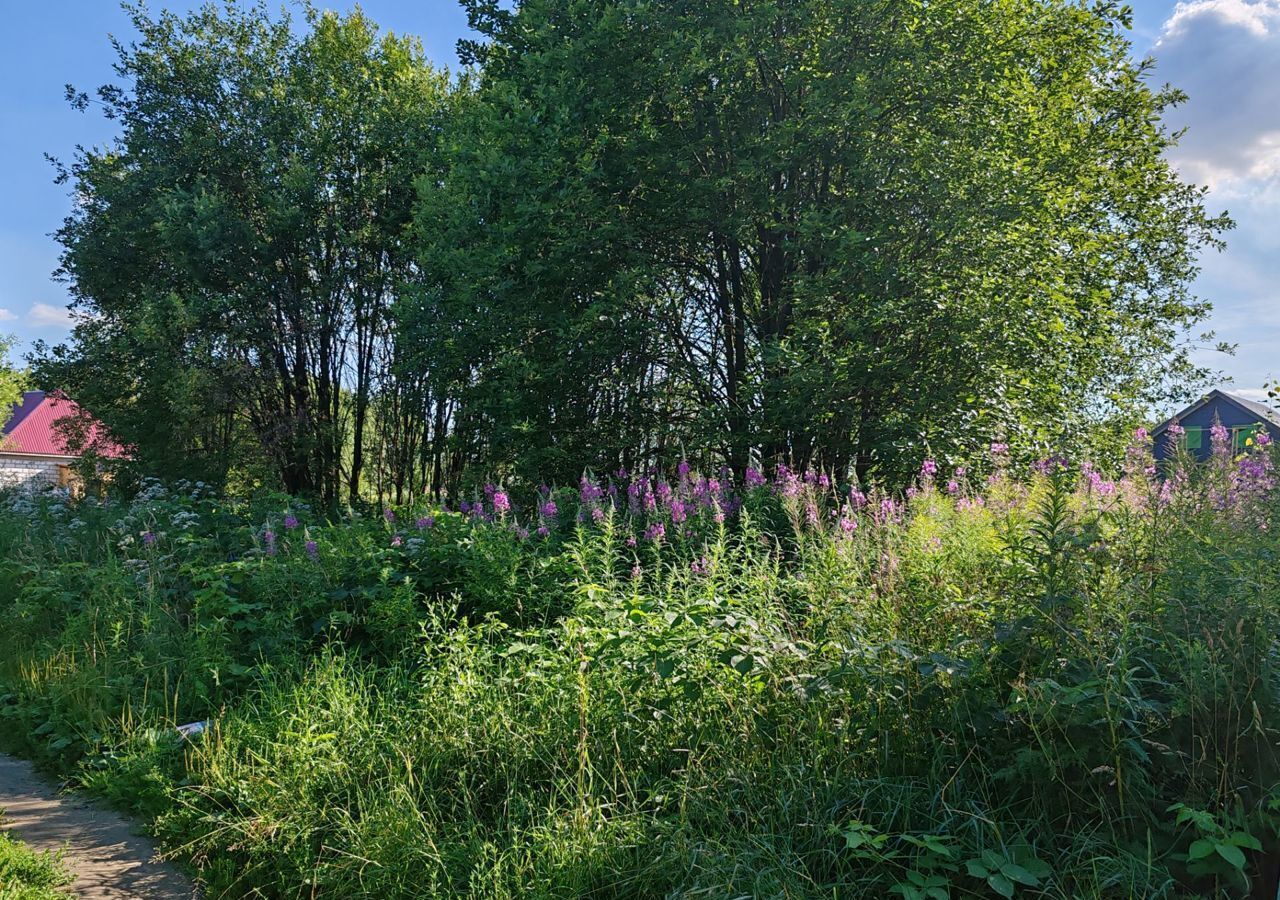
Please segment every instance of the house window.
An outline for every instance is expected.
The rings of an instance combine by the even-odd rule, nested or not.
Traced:
[[[1184,436],[1184,445],[1187,450],[1200,450],[1204,445],[1204,433],[1205,429],[1198,427],[1190,427],[1186,429]]]
[[[1232,428],[1233,448],[1238,452],[1243,451],[1252,446],[1254,437],[1261,431],[1262,426],[1255,425]]]

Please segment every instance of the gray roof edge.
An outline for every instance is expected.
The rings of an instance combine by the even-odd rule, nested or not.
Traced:
[[[1167,429],[1172,424],[1191,414],[1215,398],[1223,399],[1275,426],[1280,427],[1280,413],[1260,403],[1237,396],[1215,388],[1175,415],[1170,417],[1152,429],[1151,433],[1153,437]]]

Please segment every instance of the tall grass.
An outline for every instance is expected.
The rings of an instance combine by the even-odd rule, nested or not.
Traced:
[[[907,498],[890,497],[787,471],[741,490],[682,471],[677,481],[600,482],[534,498],[522,517],[496,487],[462,511],[397,510],[324,522],[283,496],[236,501],[153,485],[130,503],[11,502],[0,523],[0,742],[78,775],[83,784],[151,818],[172,851],[197,866],[215,897],[1206,897],[1273,893],[1280,801],[1276,748],[1280,506],[1266,448],[1157,476],[1141,443],[1118,481],[1051,460],[1021,478],[997,466],[988,479],[927,471]],[[173,726],[208,719],[204,735],[183,741]]]

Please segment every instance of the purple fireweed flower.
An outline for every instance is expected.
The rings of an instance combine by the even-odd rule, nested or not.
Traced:
[[[953,494],[958,493],[960,487],[957,481],[953,480],[949,480],[946,487],[948,493]]]
[[[510,511],[511,505],[508,495],[502,491],[495,491],[492,495],[492,501],[495,512],[501,517]]]
[[[748,489],[762,486],[768,482],[759,471],[752,467],[748,467],[745,472],[744,477],[745,484]]]
[[[1033,470],[1041,474],[1047,475],[1059,470],[1065,470],[1067,466],[1067,462],[1065,458],[1051,455],[1035,462],[1032,466]]]
[[[1211,442],[1214,447],[1226,447],[1230,437],[1228,429],[1219,422],[1215,422],[1210,429]]]
[[[398,547],[402,546],[403,542],[402,537],[398,534],[392,537],[391,544],[392,547]]]
[[[1143,427],[1139,427],[1135,429],[1133,436],[1136,442],[1145,442],[1149,437],[1149,432],[1147,428]]]
[[[585,505],[593,501],[598,500],[603,497],[603,492],[600,487],[584,475],[580,481],[580,488],[579,493],[581,503]]]
[[[820,519],[818,508],[814,502],[810,501],[806,505],[805,509],[806,519],[810,526],[818,526]]]
[[[704,575],[708,573],[710,565],[709,560],[704,556],[699,559],[691,562],[691,572],[696,575]]]
[[[471,506],[470,502],[466,500],[462,500],[459,505],[460,511],[464,514],[469,514],[471,511]]]
[[[687,460],[682,460],[677,467],[677,471],[678,475],[681,479],[685,479],[689,474],[691,470],[691,466]]]
[[[386,508],[383,513],[384,519],[388,522],[394,522],[396,518],[395,512],[391,508]]]
[[[296,529],[299,525],[299,520],[291,514],[285,516],[284,521],[284,525],[287,530],[291,530]]]
[[[989,449],[992,456],[1000,457],[1007,455],[1009,448],[1009,444],[1002,442],[992,442]]]
[[[539,511],[542,516],[546,518],[553,518],[557,516],[558,512],[558,508],[555,502],[549,499],[541,505]]]
[[[435,521],[432,516],[425,516],[417,519],[415,525],[418,530],[425,530],[434,527]]]
[[[906,497],[909,499],[914,499],[919,493],[918,489],[913,486],[906,488]]]
[[[263,538],[267,554],[274,556],[276,553],[276,536],[274,532],[270,530],[266,530],[263,534]]]
[[[892,498],[887,497],[882,499],[880,503],[878,517],[879,521],[884,522],[889,520],[895,517],[897,513],[897,506]]]
[[[857,530],[858,525],[855,519],[848,516],[843,516],[839,522],[839,527],[842,532],[847,535],[850,535]]]
[[[598,524],[604,520],[606,515],[604,509],[600,507],[596,507],[591,510],[592,521]]]
[[[632,566],[631,573],[631,580],[639,580],[642,576],[642,570],[639,564]]]
[[[315,560],[318,556],[318,543],[314,540],[307,540],[305,543],[305,550],[308,556]]]
[[[665,526],[660,522],[654,522],[646,528],[645,535],[646,540],[654,543],[658,543],[662,541],[665,536]]]
[[[964,477],[967,473],[967,468],[962,466],[956,468],[955,473],[956,477],[960,478]]]
[[[938,472],[938,466],[935,460],[931,459],[925,459],[921,467],[920,473],[923,478],[932,478]]]
[[[527,528],[517,525],[514,530],[519,540],[523,541],[529,537],[529,532]]]
[[[684,502],[678,499],[673,499],[670,510],[673,523],[680,523],[684,522],[687,516],[687,512]]]
[[[626,539],[626,546],[629,548],[635,548],[637,545],[637,538],[633,535],[629,535]]]
[[[855,509],[862,509],[867,503],[867,497],[862,491],[856,488],[850,488],[850,501]]]
[[[149,547],[155,545],[157,538],[154,532],[150,531],[146,531],[142,535],[143,544]]]
[[[545,538],[550,535],[550,530],[544,525],[537,527],[536,533],[540,537]]]
[[[783,497],[790,498],[798,497],[803,490],[804,484],[802,480],[784,466],[779,465],[776,483],[779,491]]]
[[[1255,442],[1260,447],[1266,447],[1272,443],[1272,439],[1269,433],[1263,431],[1255,435]]]

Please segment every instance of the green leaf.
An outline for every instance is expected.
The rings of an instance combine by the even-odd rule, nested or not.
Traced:
[[[1215,846],[1215,843],[1211,840],[1202,838],[1195,841],[1191,844],[1188,853],[1188,860],[1194,860],[1202,859],[1213,854]]]
[[[994,873],[987,878],[987,882],[992,889],[1001,896],[1006,898],[1013,897],[1015,890],[1015,884],[1001,873]]]
[[[1257,851],[1262,851],[1262,845],[1260,841],[1251,834],[1244,832],[1237,831],[1232,833],[1228,839],[1228,842],[1234,845]]]
[[[1009,862],[1002,865],[1000,871],[1011,880],[1029,886],[1039,886],[1040,880],[1023,866],[1013,862]]]
[[[1217,843],[1214,848],[1218,855],[1229,864],[1238,870],[1243,870],[1246,862],[1243,852],[1235,845],[1227,843]]]

